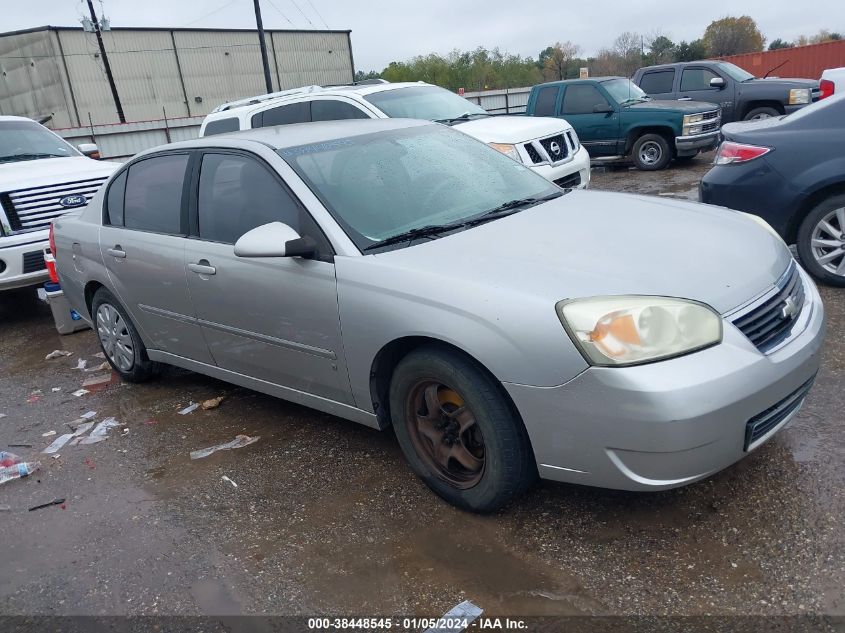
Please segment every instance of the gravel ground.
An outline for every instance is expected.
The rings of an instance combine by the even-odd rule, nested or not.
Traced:
[[[4,536],[0,614],[132,614],[441,614],[465,598],[493,613],[519,615],[638,614],[655,615],[845,613],[845,486],[843,423],[845,399],[844,291],[822,288],[830,320],[822,370],[802,412],[789,427],[742,462],[702,482],[678,490],[639,494],[544,483],[498,515],[482,517],[457,511],[436,498],[407,470],[393,436],[191,373],[173,370],[154,383],[132,386],[115,381],[80,398],[71,395],[89,375],[75,368],[79,357],[97,366],[95,335],[89,331],[62,338],[55,333],[48,308],[37,301],[32,290],[2,293],[0,302],[0,447],[23,442],[33,447],[7,449],[32,456],[54,439],[43,432],[66,432],[66,424],[90,409],[121,422],[104,443],[62,449],[58,459],[40,455],[43,468],[36,476],[0,486],[0,523]],[[692,198],[710,157],[654,174],[625,169],[595,170],[593,188]],[[231,440],[238,433],[261,436],[254,445],[191,461],[189,451]],[[226,397],[218,408],[177,415],[187,404],[221,395]],[[28,513],[27,507],[64,497],[66,504]],[[69,357],[45,362],[44,356],[56,348],[73,352]]]

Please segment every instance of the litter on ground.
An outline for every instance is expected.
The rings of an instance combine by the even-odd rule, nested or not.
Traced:
[[[120,425],[113,417],[109,417],[97,424],[97,425],[91,432],[89,436],[83,438],[79,443],[83,445],[97,443],[108,438],[108,430]]]
[[[201,406],[199,403],[195,403],[191,401],[189,405],[183,409],[178,412],[179,415],[186,415],[194,411]]]
[[[93,355],[95,356],[93,357],[101,359],[105,359],[105,355],[103,352],[99,352]]]
[[[207,400],[202,403],[202,408],[205,410],[212,409],[218,407],[224,399],[224,396],[220,396],[215,398]]]
[[[80,358],[79,357],[78,362],[76,368],[77,369],[81,370],[85,370],[87,366],[87,360]]]
[[[16,454],[0,451],[0,485],[18,479],[28,476],[40,467],[40,462],[35,461],[31,462],[24,462],[22,458]]]
[[[42,437],[50,437],[57,434],[55,430],[51,430],[42,434]]]
[[[260,439],[258,436],[252,437],[245,435],[237,435],[234,440],[226,443],[194,451],[193,450],[190,454],[191,459],[197,459],[204,458],[219,450],[227,450],[245,447],[256,442]]]
[[[72,354],[70,351],[60,350],[55,350],[45,356],[45,360],[51,360],[59,358],[64,357],[70,356]]]
[[[89,391],[85,389],[80,389],[72,393],[73,396],[80,397],[88,393],[89,393]]]
[[[98,387],[106,384],[110,382],[112,378],[111,374],[103,374],[89,377],[83,383],[83,388],[94,387]]]
[[[238,484],[236,483],[228,477],[224,475],[224,476],[221,477],[222,481],[229,483],[234,487],[237,488]]]
[[[46,448],[41,452],[44,454],[52,454],[58,452],[69,441],[75,436],[71,433],[67,433],[59,436]]]

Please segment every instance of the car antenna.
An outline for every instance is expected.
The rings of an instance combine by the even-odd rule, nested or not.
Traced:
[[[771,69],[765,74],[763,78],[768,78],[771,73],[777,70],[786,64],[791,60],[788,59],[784,61],[784,62],[777,66]]]

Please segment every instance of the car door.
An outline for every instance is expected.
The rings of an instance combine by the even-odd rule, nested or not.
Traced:
[[[587,149],[591,156],[613,156],[618,154],[620,117],[618,105],[614,104],[592,83],[574,83],[566,86],[560,105],[560,115],[574,127],[582,145]]]
[[[184,151],[150,156],[133,163],[110,183],[106,196],[106,215],[100,231],[101,256],[108,271],[111,288],[146,338],[147,347],[204,362],[210,362],[211,358],[190,301],[185,276],[184,256],[187,228],[187,194],[186,177],[192,154]]]
[[[689,66],[682,69],[677,96],[679,101],[687,100],[707,102],[721,106],[723,110],[722,115],[722,124],[732,120],[734,82],[728,77],[724,77],[712,68],[700,66]],[[725,83],[724,87],[710,87],[710,80],[714,78],[721,78]]]
[[[185,258],[190,295],[214,361],[222,368],[255,378],[340,402],[351,403],[340,332],[335,271],[331,246],[307,211],[270,166],[252,153],[214,149],[204,152],[194,174],[191,217],[191,237],[186,241]],[[311,236],[318,244],[318,254],[312,258],[241,258],[234,255],[234,242],[247,231],[270,222],[284,222],[303,236]]]
[[[669,100],[674,98],[673,88],[676,73],[674,68],[663,68],[643,72],[639,82],[639,87],[652,98]]]

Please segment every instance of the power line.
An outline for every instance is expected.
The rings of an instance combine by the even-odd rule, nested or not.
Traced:
[[[330,29],[330,28],[325,20],[319,12],[311,1],[312,0],[307,0],[308,3],[311,7],[315,13],[320,19],[326,28],[326,29]]]
[[[312,28],[317,29],[308,17],[302,10],[296,2],[295,0],[291,0],[291,2],[302,15],[311,26]]]
[[[230,1],[219,7],[218,8],[182,25],[184,27],[194,24],[223,10],[234,3],[237,0],[230,0]]]
[[[178,46],[175,50],[181,51],[186,50],[221,49],[228,49],[242,47],[258,47],[258,44],[229,44],[211,45],[189,46]],[[136,53],[152,53],[171,52],[175,49],[171,48],[115,50],[107,52],[110,55]],[[0,55],[0,59],[48,59],[58,57],[60,55]],[[90,56],[94,53],[65,53],[63,57],[84,56]],[[173,29],[177,31],[180,29]]]
[[[274,8],[276,12],[278,12],[291,26],[295,26],[293,22],[271,1],[273,0],[268,0],[268,1],[272,8]]]

